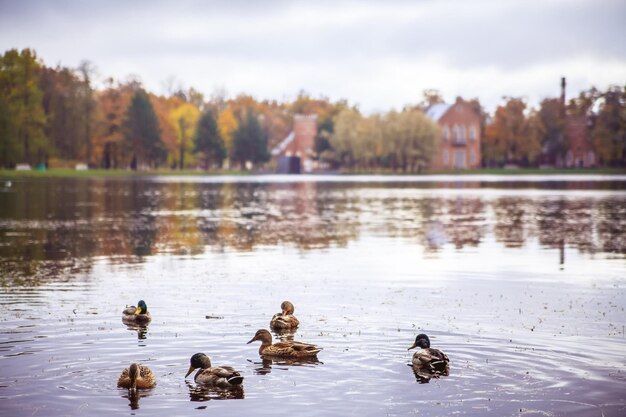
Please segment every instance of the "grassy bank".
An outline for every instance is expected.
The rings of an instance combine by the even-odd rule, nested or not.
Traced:
[[[75,178],[86,177],[139,177],[162,176],[187,176],[244,175],[251,175],[251,172],[239,171],[229,171],[209,172],[193,170],[171,170],[167,169],[148,171],[136,171],[116,169],[108,170],[100,169],[80,171],[68,168],[60,168],[56,169],[51,169],[43,171],[34,170],[26,171],[20,171],[0,169],[0,177],[6,178],[27,177],[71,177]]]
[[[0,178],[32,177],[70,177],[75,178],[86,177],[138,177],[161,176],[211,176],[234,175],[253,175],[253,172],[243,171],[213,171],[209,172],[193,170],[172,170],[166,169],[136,172],[128,170],[105,170],[101,169],[80,171],[67,168],[60,168],[43,171],[34,170],[28,171],[20,171],[0,169]],[[488,169],[453,171],[428,171],[418,175],[517,175],[578,175],[582,174],[589,175],[626,175],[626,169],[611,168],[575,169],[555,169],[522,168],[518,169]],[[386,172],[345,172],[338,175],[364,175],[368,174],[381,175],[395,175],[400,173]]]

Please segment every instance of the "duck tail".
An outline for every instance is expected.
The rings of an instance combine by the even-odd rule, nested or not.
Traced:
[[[235,375],[228,378],[227,379],[228,383],[229,383],[232,385],[241,385],[243,381],[243,376],[239,375]]]
[[[440,361],[434,361],[430,363],[430,365],[434,371],[439,372],[444,372],[446,368],[446,362],[442,360],[438,360]]]

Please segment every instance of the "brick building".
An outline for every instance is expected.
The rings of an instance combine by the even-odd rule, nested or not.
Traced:
[[[481,168],[481,141],[480,118],[468,103],[458,97],[454,104],[441,103],[430,106],[425,114],[441,127],[441,135],[439,143],[439,148],[434,159],[429,167],[434,170],[459,169],[466,169]]]
[[[315,167],[315,161],[312,159],[315,154],[314,147],[315,139],[317,132],[317,115],[310,115],[296,114],[294,117],[293,128],[286,138],[281,141],[271,152],[273,157],[277,159],[278,171],[282,173],[288,173],[311,172]]]
[[[567,114],[566,101],[566,78],[561,78],[561,96],[560,101],[562,111],[562,115],[565,115],[565,125],[564,134],[568,150],[564,158],[557,158],[557,165],[567,167],[583,167],[587,168],[595,166],[596,162],[596,158],[590,132],[590,119],[588,115],[577,115]]]
[[[565,131],[565,136],[568,146],[568,150],[565,156],[564,160],[559,161],[561,166],[570,167],[583,167],[587,168],[595,166],[595,156],[588,126],[590,119],[586,116],[569,116],[566,118]]]

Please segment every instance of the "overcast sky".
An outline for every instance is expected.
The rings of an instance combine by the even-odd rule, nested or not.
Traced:
[[[248,92],[258,99],[292,100],[302,89],[315,97],[344,98],[366,112],[398,109],[421,100],[423,89],[439,89],[448,102],[459,96],[467,98],[478,97],[490,111],[501,102],[503,96],[524,96],[532,105],[547,97],[559,96],[560,76],[568,77],[568,97],[592,86],[603,89],[612,84],[626,84],[626,0],[441,0],[281,1],[210,0],[136,1],[0,0],[0,47],[3,52],[12,48],[33,48],[47,65],[76,67],[83,59],[93,62],[101,79],[111,76],[122,81],[130,75],[138,76],[148,90],[163,94],[167,80],[174,78],[185,88],[193,87],[209,96],[221,88],[230,96]]]

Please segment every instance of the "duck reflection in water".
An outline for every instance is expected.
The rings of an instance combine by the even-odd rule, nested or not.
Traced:
[[[126,326],[128,330],[137,332],[137,336],[138,340],[146,340],[147,338],[148,327],[146,326],[130,324],[127,324]]]
[[[195,402],[203,402],[211,400],[241,399],[244,399],[244,390],[242,385],[241,385],[226,389],[207,385],[199,383],[197,384],[193,384],[186,380],[185,382],[189,390],[190,401]]]
[[[419,334],[416,338],[414,344],[407,349],[410,350],[416,347],[422,348],[413,354],[411,366],[417,380],[421,383],[428,383],[431,379],[449,375],[449,360],[446,354],[439,350],[430,347],[430,340],[428,336],[424,334]]]
[[[139,409],[139,403],[140,395],[138,391],[133,391],[129,390],[129,391],[121,397],[126,398],[129,400],[129,406],[131,410],[135,410]]]
[[[323,362],[319,361],[316,357],[295,359],[296,358],[270,358],[261,356],[261,362],[249,360],[247,361],[255,365],[254,373],[258,375],[265,375],[271,373],[272,368],[277,369],[288,370],[288,366],[299,366],[314,365],[312,366],[323,364]]]

